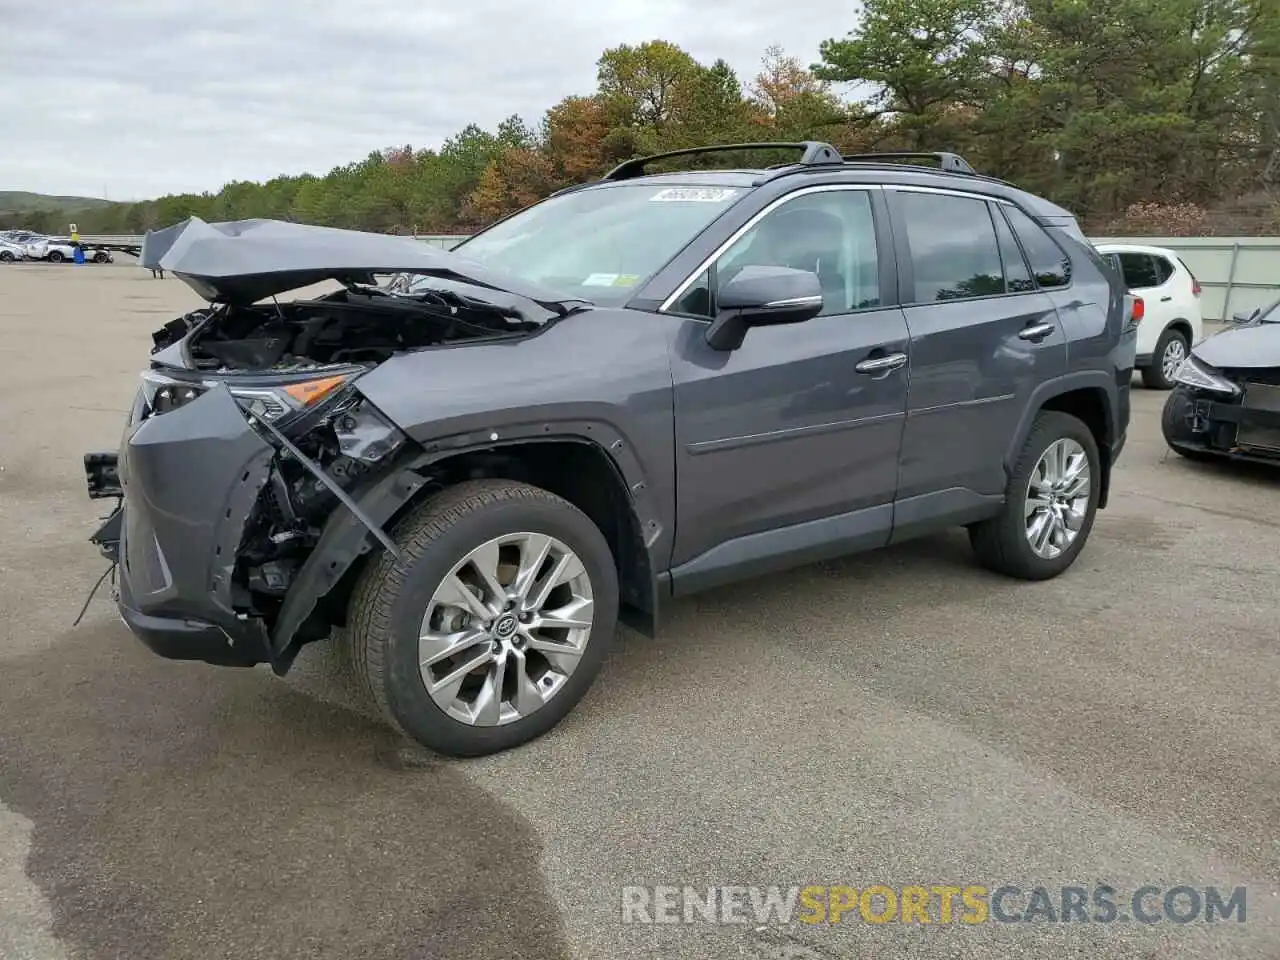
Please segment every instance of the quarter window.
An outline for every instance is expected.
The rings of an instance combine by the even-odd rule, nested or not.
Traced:
[[[993,222],[985,201],[949,195],[902,192],[899,197],[911,253],[914,282],[914,302],[921,303],[1005,294],[1005,282],[998,241]]]
[[[843,314],[880,305],[878,253],[870,195],[866,190],[836,189],[803,194],[781,204],[755,224],[685,291],[672,307],[673,312],[701,317],[715,317],[715,290],[747,266],[779,266],[816,272],[825,298],[822,315]]]
[[[1001,204],[1003,209],[1026,255],[1038,285],[1042,288],[1052,288],[1066,286],[1070,281],[1070,259],[1044,229],[1021,210],[1008,204]]]

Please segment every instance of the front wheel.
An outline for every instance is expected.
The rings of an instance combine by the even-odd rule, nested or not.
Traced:
[[[1017,579],[1042,580],[1057,576],[1071,566],[1087,540],[1095,518],[1100,491],[1101,461],[1097,444],[1089,428],[1076,417],[1057,411],[1039,412],[1007,483],[1005,504],[1000,515],[969,527],[971,544],[980,562],[988,568]]]
[[[584,695],[603,662],[616,628],[618,593],[616,566],[606,539],[594,522],[570,503],[542,489],[513,481],[483,480],[464,483],[433,496],[399,523],[392,535],[405,556],[401,563],[385,553],[361,574],[352,596],[348,619],[353,662],[370,695],[393,725],[428,748],[450,756],[477,756],[509,749],[542,735],[564,718]]]
[[[60,251],[54,250],[49,253],[47,257],[48,261],[54,263],[59,263],[64,260],[64,256]]]
[[[1186,336],[1177,330],[1166,328],[1162,333],[1157,343],[1149,366],[1142,370],[1143,385],[1148,389],[1170,390],[1174,385],[1178,369],[1188,354],[1188,342]]]
[[[94,254],[93,260],[95,263],[104,264],[108,262],[108,254],[104,252],[100,251]]]
[[[11,251],[5,250],[0,252],[0,262],[10,263],[15,261],[15,256]]]

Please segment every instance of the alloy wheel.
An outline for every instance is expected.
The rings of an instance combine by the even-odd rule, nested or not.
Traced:
[[[472,550],[454,567],[435,590],[422,621],[418,647],[421,678],[431,699],[451,718],[474,726],[497,726],[523,719],[555,697],[576,669],[590,639],[593,616],[592,584],[583,562],[566,544],[545,534],[522,532],[495,538]]]
[[[1029,479],[1025,500],[1026,537],[1033,551],[1041,559],[1053,560],[1069,549],[1076,539],[1086,519],[1090,499],[1091,473],[1088,454],[1080,443],[1070,438],[1062,438],[1051,444],[1040,457]]]
[[[1182,339],[1176,336],[1171,338],[1167,344],[1161,360],[1162,373],[1166,381],[1172,382],[1177,373],[1179,367],[1186,357],[1186,348]]]

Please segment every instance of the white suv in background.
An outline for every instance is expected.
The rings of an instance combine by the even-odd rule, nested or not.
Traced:
[[[1129,290],[1144,301],[1145,313],[1138,326],[1137,364],[1145,387],[1166,390],[1172,388],[1178,367],[1189,354],[1189,347],[1203,337],[1203,324],[1200,301],[1201,287],[1196,278],[1173,250],[1152,246],[1125,244],[1099,244],[1096,249],[1105,257],[1109,258],[1122,274]]]

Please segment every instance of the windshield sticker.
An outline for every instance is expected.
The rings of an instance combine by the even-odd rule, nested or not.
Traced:
[[[650,198],[650,202],[696,202],[719,203],[724,201],[735,195],[738,191],[734,189],[724,188],[710,188],[678,187],[664,189]]]
[[[595,273],[588,276],[582,283],[583,286],[612,286],[619,279],[619,275],[607,273]]]
[[[612,286],[625,287],[633,286],[638,283],[641,278],[637,275],[619,275],[614,282]]]

